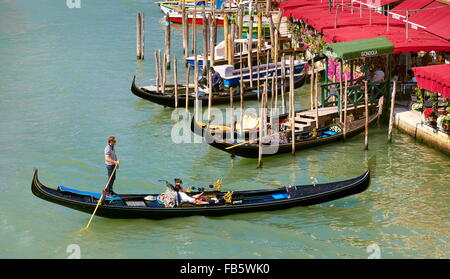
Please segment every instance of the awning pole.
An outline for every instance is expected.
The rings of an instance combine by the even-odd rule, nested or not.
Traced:
[[[362,5],[360,2],[360,18],[362,18]]]
[[[334,9],[336,10],[335,15],[334,29],[336,29],[337,28],[338,14],[339,9]]]
[[[387,32],[389,32],[389,25],[390,21],[389,20],[390,16],[389,14],[390,12],[389,11],[390,9],[388,5],[387,16]]]
[[[407,41],[409,36],[408,31],[408,22],[409,12],[410,11],[406,10],[406,17],[405,22],[406,26],[405,29],[406,27],[405,33],[406,31],[406,39]]]

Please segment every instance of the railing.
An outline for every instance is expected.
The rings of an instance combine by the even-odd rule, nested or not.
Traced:
[[[322,107],[337,106],[340,113],[341,103],[343,100],[343,95],[341,101],[340,94],[340,83],[338,82],[321,85],[321,101]],[[347,96],[348,106],[351,105],[356,106],[365,103],[365,86],[363,82],[353,81],[353,84],[347,86]],[[369,98],[369,103],[374,103],[382,96],[389,92],[390,85],[390,81],[385,81],[381,82],[369,82],[367,86]],[[342,96],[345,92],[345,86],[342,82]]]

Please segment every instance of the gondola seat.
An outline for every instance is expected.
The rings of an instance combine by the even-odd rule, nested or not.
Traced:
[[[73,194],[75,194],[83,196],[90,196],[96,199],[100,199],[101,195],[101,193],[97,193],[86,191],[82,191],[66,187],[61,185],[61,186],[57,187],[60,192],[65,192]],[[111,197],[106,197],[105,200],[108,201],[122,200],[122,198],[116,195],[117,196]]]

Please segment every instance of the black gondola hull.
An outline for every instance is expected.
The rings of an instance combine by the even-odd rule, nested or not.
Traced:
[[[258,144],[246,144],[232,147],[237,144],[228,142],[225,138],[221,138],[208,132],[208,130],[204,129],[203,134],[207,143],[212,146],[218,149],[240,157],[253,158],[258,158],[259,152]],[[343,140],[344,137],[342,132],[338,134],[324,138],[318,138],[299,141],[295,142],[295,151],[319,146]],[[278,147],[270,147],[266,145],[263,145],[263,157],[267,157],[285,153],[292,153],[292,144],[279,144]],[[360,120],[361,124],[347,132],[346,138],[351,138],[363,132],[365,128],[365,122]],[[375,121],[377,116],[372,114],[369,124]]]
[[[128,219],[133,218],[160,219],[178,217],[184,217],[196,215],[213,216],[260,211],[269,211],[289,208],[297,206],[307,206],[330,201],[342,198],[362,192],[368,188],[370,184],[370,171],[368,171],[356,178],[344,181],[331,183],[313,185],[297,186],[292,187],[304,187],[297,190],[300,194],[291,198],[282,200],[249,204],[214,206],[184,207],[167,208],[139,207],[133,207],[120,205],[100,205],[97,211],[96,215],[108,218],[115,218]],[[79,197],[75,197],[65,196],[57,190],[49,188],[41,184],[38,178],[36,169],[31,186],[33,194],[42,199],[67,207],[90,214],[94,211],[96,205],[96,201],[84,201]],[[275,193],[279,193],[283,189],[270,189],[266,190],[242,191],[235,193],[247,196],[251,196]],[[146,195],[120,195],[124,198],[138,198]]]
[[[156,103],[165,107],[170,107],[175,108],[175,96],[172,94],[163,94],[143,89],[135,84],[135,76],[132,83],[131,88],[132,93],[138,97]],[[214,96],[211,101],[212,105],[229,104],[230,100],[229,93],[224,95]],[[258,93],[254,92],[255,88],[244,88],[243,99],[246,100],[254,100],[258,99]],[[297,88],[303,85],[305,81],[305,75],[301,75],[294,78],[294,87]],[[184,89],[180,91],[180,96],[178,96],[178,107],[184,107],[186,103],[186,95],[184,95]],[[198,97],[202,106],[208,106],[208,95],[202,95]],[[188,106],[193,107],[195,103],[195,97],[190,95],[188,98]],[[240,101],[240,96],[238,93],[234,95],[234,102]],[[285,92],[288,92],[289,88],[289,82],[286,86]],[[280,87],[276,93],[279,94],[281,91]]]

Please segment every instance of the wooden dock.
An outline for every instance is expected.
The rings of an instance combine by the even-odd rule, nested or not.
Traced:
[[[303,131],[310,130],[316,127],[316,110],[309,110],[297,113],[296,114],[294,120],[295,120],[294,125],[296,131]],[[318,117],[319,127],[325,126],[334,122],[338,122],[339,113],[338,108],[337,106],[332,107],[318,108]],[[350,113],[356,109],[352,106],[347,109],[348,114],[348,118],[352,118]],[[357,109],[360,113],[365,107],[364,103],[363,105],[358,105]],[[290,128],[290,123],[286,125]]]

